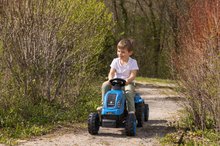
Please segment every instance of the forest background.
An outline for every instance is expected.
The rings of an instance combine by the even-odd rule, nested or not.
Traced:
[[[100,85],[105,79],[109,70],[109,65],[116,54],[116,44],[122,38],[127,37],[133,39],[134,51],[134,57],[138,62],[140,68],[138,76],[168,79],[176,80],[179,86],[179,90],[184,96],[187,101],[185,107],[189,120],[185,122],[191,130],[200,130],[204,131],[208,129],[219,132],[220,124],[220,56],[219,37],[220,5],[218,0],[102,0],[5,0],[0,0],[0,115],[1,141],[7,142],[6,137],[17,138],[30,135],[38,135],[50,131],[52,127],[58,123],[85,121],[90,111],[94,111],[100,102]]]

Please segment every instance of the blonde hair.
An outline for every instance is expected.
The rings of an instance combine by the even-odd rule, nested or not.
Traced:
[[[134,50],[133,49],[133,48],[131,40],[127,39],[122,39],[122,41],[121,39],[117,45],[117,48],[122,49],[127,49],[129,52]]]

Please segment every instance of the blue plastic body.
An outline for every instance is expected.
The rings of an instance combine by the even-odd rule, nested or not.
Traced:
[[[143,103],[144,102],[144,98],[143,100],[137,92],[134,98],[135,103]]]
[[[123,114],[124,110],[125,98],[123,91],[124,92],[123,90],[111,90],[107,92],[104,97],[104,102],[102,111],[102,115],[119,115]],[[115,103],[113,107],[108,107],[107,105],[107,101],[110,94],[112,94],[116,96],[115,99]]]
[[[125,101],[126,103],[124,91],[122,90],[113,90],[113,89],[109,91],[105,94],[104,99],[104,101],[102,110],[101,115],[118,115],[118,116],[123,114],[125,106]],[[137,92],[134,98],[134,100],[135,104],[139,103],[143,103],[144,101]],[[112,102],[111,107],[108,106],[108,100],[109,96],[112,96],[115,100],[116,101]]]

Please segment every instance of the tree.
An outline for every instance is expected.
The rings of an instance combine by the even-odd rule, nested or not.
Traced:
[[[140,66],[139,76],[160,77],[169,77],[168,59],[168,55],[170,51],[169,48],[175,48],[169,44],[173,43],[170,41],[175,38],[173,34],[171,36],[172,28],[172,20],[170,17],[169,13],[175,15],[177,18],[177,14],[171,11],[171,6],[173,6],[173,2],[178,0],[173,0],[172,2],[168,2],[164,0],[160,1],[144,0],[136,0],[138,1],[130,0],[122,0],[118,1],[112,0],[114,1],[105,1],[106,5],[109,7],[113,14],[114,19],[116,23],[115,32],[114,30],[114,35],[116,39],[123,37],[129,37],[135,40],[135,56],[137,59]]]
[[[189,10],[188,14],[179,21],[180,27],[179,39],[180,51],[174,54],[173,59],[175,68],[178,75],[178,79],[183,90],[186,98],[188,102],[187,103],[186,108],[192,117],[194,122],[193,127],[200,129],[215,128],[219,130],[220,124],[220,107],[220,95],[219,91],[220,87],[220,47],[219,49],[220,37],[219,33],[220,31],[219,27],[220,13],[219,8],[220,4],[218,0],[209,1],[207,0],[202,0],[198,1],[192,2],[192,6]]]

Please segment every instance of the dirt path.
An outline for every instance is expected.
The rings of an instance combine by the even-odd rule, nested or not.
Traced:
[[[134,137],[127,137],[124,132],[124,128],[100,128],[98,135],[94,136],[90,135],[85,128],[80,130],[72,128],[67,132],[63,132],[65,133],[60,132],[39,137],[30,141],[20,143],[20,145],[27,146],[87,146],[159,146],[158,138],[163,137],[166,133],[172,132],[173,128],[169,127],[169,122],[171,122],[177,117],[176,113],[180,108],[179,103],[178,105],[179,98],[176,93],[172,91],[171,86],[163,85],[159,85],[141,84],[137,83],[137,90],[141,95],[143,99],[144,97],[145,103],[149,104],[150,113],[149,116],[149,121],[144,124],[144,127],[137,129],[137,135]]]

